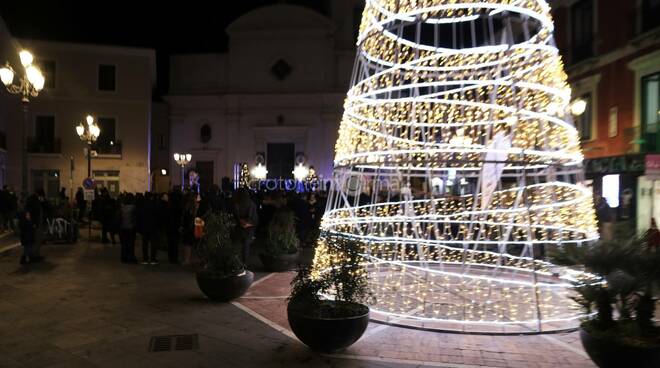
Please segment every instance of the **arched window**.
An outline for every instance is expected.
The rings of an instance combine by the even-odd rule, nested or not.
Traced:
[[[207,143],[211,140],[212,136],[212,132],[211,127],[207,124],[205,124],[201,127],[200,132],[200,138],[202,143]]]

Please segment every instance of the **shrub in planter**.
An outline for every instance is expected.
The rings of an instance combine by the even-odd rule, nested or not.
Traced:
[[[317,249],[313,268],[301,268],[292,283],[292,289],[287,309],[289,323],[295,335],[304,343],[315,350],[330,352],[345,348],[356,342],[365,331],[369,321],[369,308],[365,303],[368,296],[367,272],[361,264],[362,258],[360,254],[361,243],[345,239],[332,239],[332,244],[322,236]],[[322,295],[334,296],[334,299],[323,299]]]
[[[553,255],[555,262],[566,265],[582,265],[590,271],[602,277],[605,282],[591,285],[576,283],[577,294],[574,299],[590,318],[582,322],[580,334],[583,345],[591,358],[599,367],[660,367],[660,328],[654,323],[653,319],[660,283],[660,250],[648,234],[657,234],[653,231],[642,237],[627,241],[600,242],[591,247],[566,247],[561,251]]]
[[[290,270],[296,266],[299,254],[299,241],[295,229],[295,217],[292,211],[286,210],[278,210],[273,216],[268,226],[264,252],[260,253],[260,258],[266,269],[272,272],[280,272]]]
[[[253,273],[245,269],[245,266],[241,260],[241,243],[237,241],[235,234],[236,224],[233,216],[225,213],[209,213],[204,220],[204,233],[198,245],[198,253],[203,266],[202,270],[198,271],[196,276],[199,287],[208,298],[215,301],[229,301],[239,297],[245,293],[251,284],[254,277]]]

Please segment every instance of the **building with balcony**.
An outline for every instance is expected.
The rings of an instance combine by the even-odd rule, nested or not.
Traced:
[[[587,102],[587,110],[576,121],[576,126],[581,133],[584,153],[587,178],[591,180],[595,195],[604,197],[612,209],[613,214],[618,221],[637,220],[637,227],[640,232],[649,227],[651,216],[660,220],[660,184],[647,168],[647,163],[652,167],[660,148],[660,21],[660,0],[558,0],[553,3],[556,26],[556,40],[563,55],[574,98],[581,98]]]
[[[99,187],[106,187],[114,194],[124,191],[146,191],[150,184],[150,138],[152,94],[156,79],[155,51],[148,49],[19,39],[13,41],[13,50],[0,55],[4,61],[23,47],[32,52],[46,79],[44,90],[29,103],[26,131],[28,155],[28,190],[43,188],[49,197],[54,197],[63,186],[71,196],[88,175],[86,145],[76,134],[75,127],[89,114],[94,116],[102,132],[92,148],[92,174]],[[7,141],[6,176],[8,182],[16,188],[21,187],[21,161],[23,114],[19,97],[10,95],[3,90],[1,103],[7,106],[7,113],[0,121],[5,121]]]

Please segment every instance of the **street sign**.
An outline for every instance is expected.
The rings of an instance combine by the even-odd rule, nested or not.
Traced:
[[[95,183],[93,179],[91,178],[85,178],[82,183],[84,189],[91,190],[93,190],[95,185]]]
[[[84,198],[87,202],[90,206],[91,204],[91,203],[94,199],[94,190],[92,189],[85,189],[84,192]]]

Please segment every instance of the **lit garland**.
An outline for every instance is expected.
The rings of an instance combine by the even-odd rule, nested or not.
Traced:
[[[571,93],[552,35],[553,23],[546,0],[367,0],[360,28],[357,59],[336,146],[334,180],[313,265],[317,273],[342,263],[332,244],[352,239],[362,249],[374,299],[373,318],[393,323],[424,328],[499,333],[555,331],[574,327],[581,316],[569,298],[572,282],[602,282],[590,274],[559,268],[541,259],[541,252],[569,244],[581,245],[598,239],[591,191],[581,185],[583,160],[578,135],[568,112]]]
[[[250,175],[250,171],[247,163],[241,163],[240,173],[239,180],[239,187],[244,188],[249,188],[250,186],[250,182],[251,178]]]

